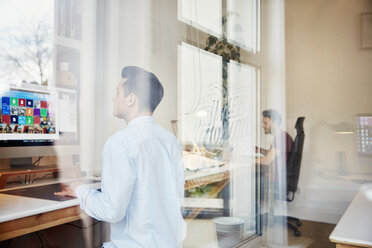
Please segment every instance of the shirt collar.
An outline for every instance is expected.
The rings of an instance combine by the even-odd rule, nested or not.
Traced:
[[[153,116],[148,116],[149,115],[145,116],[140,116],[135,118],[131,121],[128,123],[127,127],[133,126],[143,123],[154,123],[155,121]]]

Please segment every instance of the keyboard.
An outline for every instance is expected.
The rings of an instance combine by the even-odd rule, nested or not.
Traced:
[[[34,198],[49,200],[58,201],[65,201],[75,199],[74,197],[53,195],[56,192],[61,192],[64,186],[68,185],[68,183],[54,183],[56,184],[51,184],[39,186],[23,188],[19,189],[9,190],[2,191],[1,194],[7,194],[11,195],[27,197]],[[81,180],[81,182],[85,184],[91,184],[98,183],[101,181],[95,180],[86,180]]]

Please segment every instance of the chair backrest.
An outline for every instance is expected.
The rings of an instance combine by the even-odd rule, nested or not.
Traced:
[[[298,182],[300,171],[302,156],[303,147],[305,135],[304,132],[303,124],[305,117],[298,117],[295,127],[297,132],[292,149],[290,152],[287,162],[287,189],[287,201],[293,201],[294,197],[294,194],[297,190]]]

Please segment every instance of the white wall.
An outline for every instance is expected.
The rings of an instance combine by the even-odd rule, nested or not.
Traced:
[[[366,0],[353,1],[345,0],[286,0],[286,83],[287,129],[295,136],[294,125],[297,117],[305,115],[305,141],[303,158],[299,182],[300,192],[296,195],[294,203],[290,205],[290,212],[302,218],[332,223],[336,223],[352,199],[361,183],[372,179],[372,158],[359,158],[356,150],[355,129],[355,114],[372,113],[372,50],[360,49],[361,39],[361,30],[360,13],[372,11],[372,1]],[[335,134],[332,125],[341,122],[346,122],[352,126],[353,134],[345,135]]]

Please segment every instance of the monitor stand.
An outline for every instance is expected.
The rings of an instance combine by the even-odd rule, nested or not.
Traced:
[[[29,167],[33,165],[32,161],[32,157],[22,157],[20,158],[11,158],[9,163],[10,167],[16,168]]]

